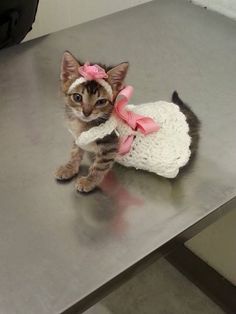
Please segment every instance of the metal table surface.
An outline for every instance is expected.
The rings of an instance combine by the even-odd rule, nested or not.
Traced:
[[[113,279],[152,252],[235,197],[236,191],[236,147],[235,143],[236,127],[236,26],[235,22],[182,1],[167,0],[154,2],[47,36],[0,52],[0,142],[1,146],[0,166],[0,314],[25,314],[32,313],[49,314],[62,312],[75,304],[80,310],[80,303]],[[172,91],[176,88],[183,99],[190,103],[202,121],[201,145],[197,158],[191,168],[177,179],[171,181],[152,174],[116,166],[104,183],[101,191],[88,195],[77,194],[73,188],[73,182],[61,185],[54,181],[53,172],[68,156],[71,138],[63,124],[63,106],[58,89],[59,65],[62,53],[66,49],[70,50],[80,58],[111,63],[129,60],[131,65],[128,81],[135,86],[134,103],[170,98]]]

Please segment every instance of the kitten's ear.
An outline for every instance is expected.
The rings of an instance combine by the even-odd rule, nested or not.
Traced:
[[[116,66],[107,72],[108,78],[108,82],[112,85],[113,89],[118,90],[122,87],[122,86],[128,70],[129,64],[128,62],[124,62]]]
[[[63,81],[68,81],[66,80],[77,78],[79,75],[78,69],[80,65],[76,58],[68,51],[65,51],[62,58],[61,67],[60,79]]]

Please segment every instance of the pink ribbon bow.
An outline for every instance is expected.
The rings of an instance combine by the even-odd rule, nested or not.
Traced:
[[[115,111],[118,117],[128,124],[133,130],[137,130],[146,135],[151,133],[156,132],[161,128],[152,118],[143,116],[135,113],[131,111],[126,110],[125,107],[132,95],[133,91],[133,86],[126,86],[118,95],[116,99],[115,106]],[[129,152],[131,148],[134,139],[134,135],[129,135],[121,138],[120,141],[119,150],[119,154],[123,155]]]
[[[90,65],[89,62],[86,62],[83,66],[79,67],[78,71],[84,78],[88,80],[92,80],[108,78],[108,76],[103,68],[96,64],[94,65]]]

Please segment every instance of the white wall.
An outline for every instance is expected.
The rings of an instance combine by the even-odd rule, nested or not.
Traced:
[[[206,6],[207,8],[220,13],[231,18],[236,19],[236,0],[192,0],[193,3],[198,4],[202,6]]]
[[[150,1],[151,0],[40,0],[37,14],[35,23],[33,25],[33,30],[26,36],[25,40],[28,40],[72,26],[91,20],[119,11]]]

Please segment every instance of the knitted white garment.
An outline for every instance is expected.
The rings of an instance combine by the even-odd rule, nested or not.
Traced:
[[[145,135],[138,131],[134,131],[125,123],[114,115],[107,121],[103,124],[81,133],[76,141],[77,145],[86,150],[90,150],[89,148],[94,141],[109,134],[114,130],[118,132],[119,136],[135,135],[130,151],[124,155],[117,155],[116,161],[125,166],[149,171],[168,178],[174,178],[178,173],[180,168],[184,166],[189,160],[191,152],[190,150],[191,138],[189,134],[189,127],[187,123],[185,115],[180,111],[178,106],[173,103],[169,103],[164,101],[157,101],[159,102],[147,103],[135,106],[131,105],[126,106],[126,110],[131,110],[136,113],[144,116],[153,118],[153,120],[159,124],[160,130],[154,133]]]

